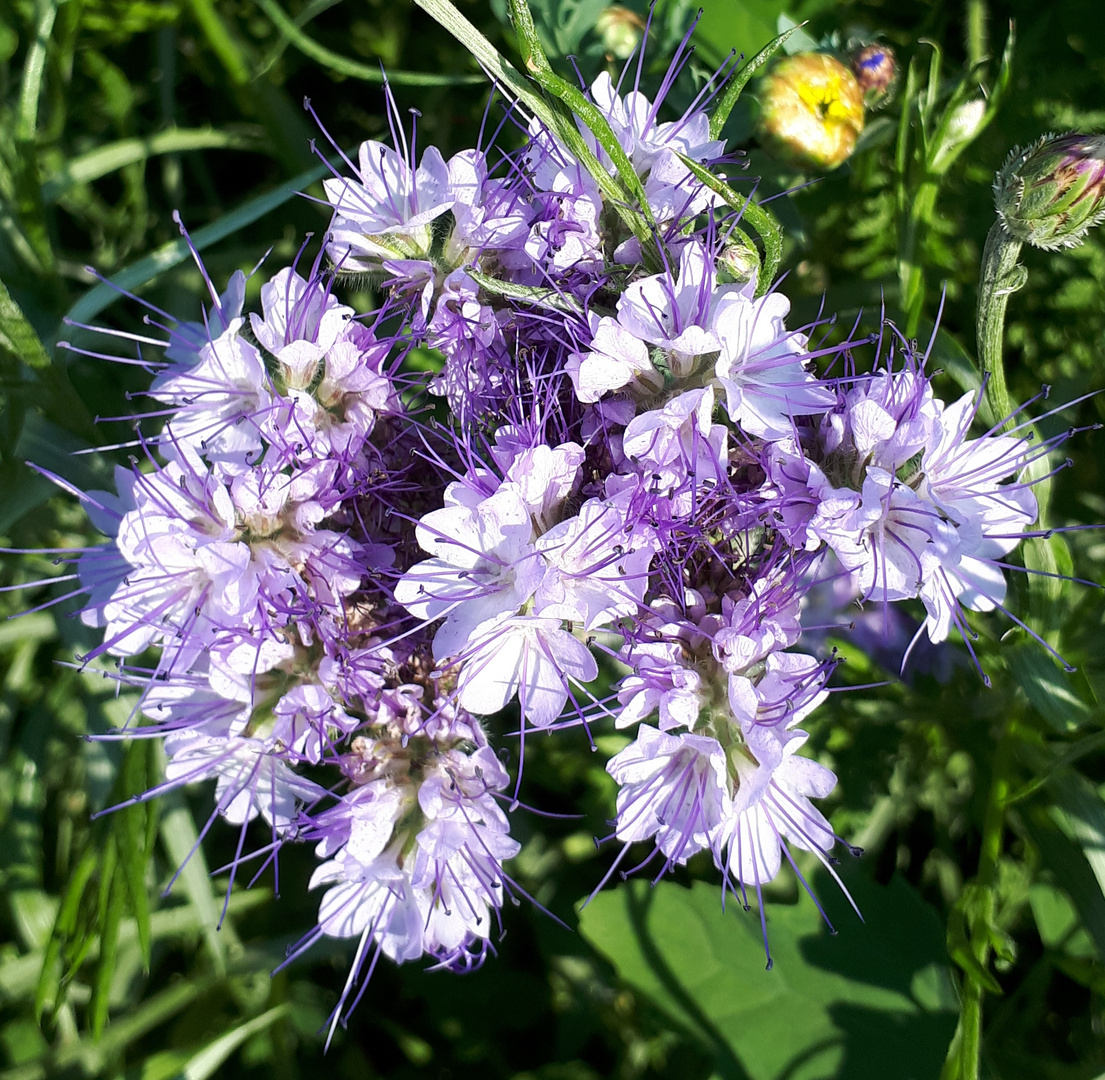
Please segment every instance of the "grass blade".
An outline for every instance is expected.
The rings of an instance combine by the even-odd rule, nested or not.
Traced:
[[[181,1075],[181,1080],[208,1080],[225,1063],[232,1053],[253,1036],[268,1027],[287,1013],[290,1007],[290,1003],[283,1003],[272,1008],[262,1014],[217,1038],[201,1051],[189,1060]]]
[[[449,75],[408,71],[386,71],[352,60],[334,52],[310,38],[294,23],[274,0],[258,0],[259,5],[286,41],[306,56],[338,74],[371,82],[415,86],[443,86],[480,84],[485,81],[481,75]]]
[[[70,160],[61,171],[44,182],[42,186],[42,197],[45,204],[54,203],[73,188],[104,176],[128,165],[140,162],[154,156],[203,149],[257,150],[264,146],[259,134],[202,129],[173,129],[144,138],[130,138],[107,144]]]
[[[188,245],[182,238],[169,243],[92,288],[71,307],[66,316],[69,321],[80,323],[90,322],[122,295],[120,290],[131,291],[139,288],[167,270],[187,260],[190,256]],[[297,195],[301,190],[328,173],[329,166],[320,163],[269,192],[248,200],[216,221],[192,233],[192,242],[197,251],[201,251],[244,228]]]

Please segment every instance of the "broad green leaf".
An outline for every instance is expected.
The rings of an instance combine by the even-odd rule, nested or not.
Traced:
[[[1006,666],[1023,690],[1029,701],[1041,716],[1059,733],[1068,733],[1074,731],[1092,716],[1093,708],[1081,700],[1072,687],[1072,675],[1060,669],[1036,642],[1030,641],[1009,648]]]
[[[833,1078],[926,1079],[937,1074],[956,1023],[943,939],[936,916],[907,884],[896,878],[888,887],[876,887],[854,874],[854,895],[867,921],[861,925],[823,874],[815,886],[838,926],[839,936],[831,937],[812,902],[767,906],[767,928],[775,967],[766,971],[759,918],[731,901],[722,913],[718,886],[697,882],[688,890],[667,881],[653,888],[639,880],[599,894],[581,913],[580,928],[584,937],[613,963],[622,978],[651,999],[714,1054],[719,1074],[758,1080]]]
[[[19,365],[24,365],[34,372],[32,381],[20,385],[12,395],[9,406],[18,404],[25,419],[28,405],[32,403],[53,419],[63,422],[66,429],[90,433],[93,425],[87,409],[75,392],[62,365],[53,363],[40,338],[4,285],[0,281],[0,357],[6,356]],[[7,438],[16,442],[24,435],[26,419],[9,429]]]
[[[1043,805],[1034,805],[1023,813],[1022,819],[1030,837],[1038,850],[1043,863],[1051,872],[1055,881],[1070,897],[1085,928],[1093,938],[1099,957],[1105,957],[1105,897],[1092,869],[1079,845],[1059,827]]]
[[[1073,567],[1065,537],[1059,534],[1033,537],[1024,542],[1022,549],[1023,560],[1027,571],[1027,587],[1029,603],[1028,621],[1032,628],[1054,647],[1058,645],[1060,630],[1066,618],[1068,606],[1064,601],[1068,586],[1062,575],[1071,575]],[[1040,506],[1040,522],[1047,522],[1050,480],[1036,485],[1035,493]],[[1047,470],[1046,462],[1034,462],[1034,466],[1041,474]]]
[[[1073,769],[1067,769],[1053,776],[1048,786],[1057,804],[1053,811],[1061,826],[1079,843],[1101,889],[1105,895],[1105,799],[1087,778]]]
[[[607,0],[531,0],[530,4],[546,51],[561,57],[577,54],[587,33],[593,29],[601,13],[607,6]]]
[[[696,32],[696,43],[707,46],[717,57],[722,58],[733,50],[748,55],[759,51],[776,37],[778,15],[792,5],[782,0],[741,0],[740,4],[728,0],[710,0],[702,5],[703,13]]]
[[[1094,951],[1092,940],[1081,925],[1075,908],[1065,894],[1051,885],[1040,883],[1030,887],[1029,902],[1042,941],[1047,948],[1062,949],[1078,956],[1092,955]]]
[[[87,452],[91,447],[87,441],[32,411],[28,415],[16,449],[18,463],[31,462],[54,473],[83,491],[113,487],[113,469],[101,455]],[[22,465],[20,474],[30,480],[30,472]]]

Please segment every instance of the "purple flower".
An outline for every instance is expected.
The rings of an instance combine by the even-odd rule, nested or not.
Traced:
[[[716,834],[729,815],[728,769],[725,754],[717,740],[688,733],[672,735],[641,724],[636,740],[610,760],[606,769],[618,784],[616,836],[625,844],[655,838],[656,848],[666,856],[665,868],[684,862],[699,851],[713,847]]]
[[[485,621],[473,630],[465,652],[458,657],[457,687],[459,703],[468,711],[481,715],[491,715],[501,710],[517,695],[523,717],[536,727],[547,727],[560,715],[571,693],[571,684],[582,685],[594,680],[599,675],[596,660],[584,643],[563,628],[558,618],[520,615]]]
[[[789,300],[775,291],[757,300],[753,298],[754,282],[740,289],[728,292],[719,300],[712,325],[721,349],[715,365],[715,375],[726,394],[728,415],[748,434],[768,439],[785,439],[792,431],[795,417],[823,413],[836,404],[836,395],[805,369],[808,341],[804,334],[786,331],[784,320],[790,306]]]

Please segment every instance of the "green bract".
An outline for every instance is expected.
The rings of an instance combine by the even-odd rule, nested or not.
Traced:
[[[1105,136],[1068,133],[1060,136],[1046,135],[1026,149],[1015,149],[994,180],[995,201],[998,214],[1007,232],[1017,240],[1047,250],[1078,246],[1082,242],[1088,230],[1105,218]]]

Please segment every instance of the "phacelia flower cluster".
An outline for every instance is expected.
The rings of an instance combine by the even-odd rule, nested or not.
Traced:
[[[152,311],[150,423],[114,490],[82,495],[106,542],[79,555],[85,623],[103,628],[103,643],[86,658],[117,657],[124,681],[142,688],[140,714],[128,734],[163,739],[169,765],[160,788],[214,780],[214,813],[248,834],[264,864],[291,840],[315,846],[319,919],[293,956],[321,937],[350,939],[356,957],[335,1020],[359,997],[358,984],[380,956],[468,970],[494,948],[505,898],[520,891],[503,867],[519,849],[509,830],[520,787],[493,746],[500,733],[608,723],[632,739],[606,766],[619,787],[612,839],[649,846],[659,874],[705,851],[729,891],[758,893],[801,848],[831,867],[836,835],[818,807],[836,777],[807,753],[806,721],[826,698],[835,661],[803,638],[803,610],[820,580],[847,581],[846,599],[921,602],[932,642],[1004,602],[1006,558],[1037,515],[1026,467],[1047,450],[1017,430],[973,432],[977,395],[947,405],[934,395],[924,356],[887,328],[870,373],[858,372],[851,351],[869,340],[827,344],[829,327],[788,328],[789,300],[769,282],[729,273],[743,219],[697,174],[734,163],[699,104],[668,120],[629,68],[620,85],[604,74],[586,91],[635,172],[647,245],[556,131],[508,109],[524,138],[520,150],[415,151],[396,124],[391,145],[370,141],[325,186],[334,217],[318,260],[272,271],[247,317],[245,276],[237,273],[195,324]],[[343,277],[368,273],[379,283],[380,308],[359,312],[344,301]],[[579,123],[598,168],[623,181],[597,133]],[[616,673],[612,695],[595,699],[600,663]],[[440,358],[436,372],[407,362],[415,347]]]

